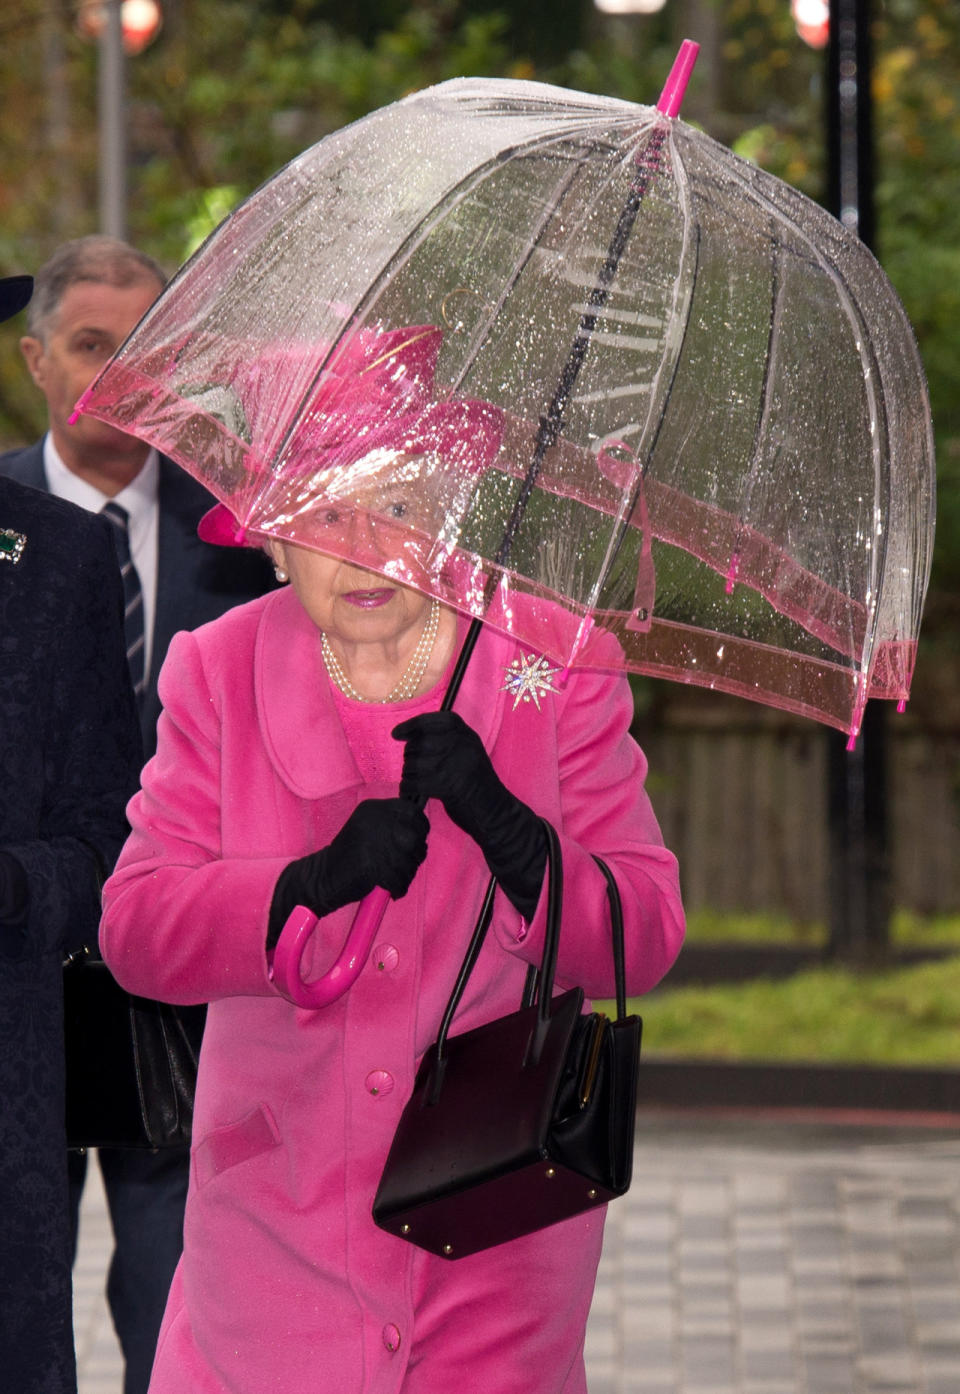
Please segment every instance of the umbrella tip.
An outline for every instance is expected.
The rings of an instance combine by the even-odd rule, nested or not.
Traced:
[[[682,43],[657,104],[657,109],[661,114],[672,118],[678,115],[683,101],[687,85],[697,59],[700,45],[694,41],[687,39]]]
[[[76,423],[83,411],[87,400],[91,393],[91,389],[87,388],[77,401],[70,416],[68,418],[68,425],[72,425]]]

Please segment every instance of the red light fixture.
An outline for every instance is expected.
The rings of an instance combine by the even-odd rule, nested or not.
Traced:
[[[829,40],[829,0],[791,0],[791,11],[799,37],[811,47],[817,49],[825,48]]]
[[[162,26],[162,12],[158,0],[123,0],[120,6],[121,24],[124,51],[132,56],[140,53],[155,39]],[[99,40],[105,28],[107,20],[107,6],[104,0],[83,0],[77,15],[77,30],[83,37],[93,41]]]

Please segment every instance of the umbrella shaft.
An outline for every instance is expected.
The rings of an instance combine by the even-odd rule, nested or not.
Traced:
[[[554,445],[564,426],[563,412],[583,365],[600,313],[606,304],[611,286],[643,200],[662,164],[662,149],[666,134],[666,124],[659,124],[653,131],[649,142],[637,162],[637,168],[604,261],[587,301],[587,308],[581,316],[576,335],[561,373],[554,396],[545,415],[541,416],[532,459],[507,524],[494,561],[496,566],[504,566],[508,561],[513,542],[539,475],[546,452]]]
[[[622,256],[643,200],[662,164],[662,149],[668,127],[662,122],[654,129],[649,142],[637,161],[636,171],[604,261],[590,295],[548,411],[541,417],[532,459],[508,521],[494,561],[495,568],[504,567],[508,561],[513,542],[540,472],[545,454],[556,441],[563,428],[563,410],[579,375],[601,311],[605,305]],[[464,641],[440,709],[452,709],[483,626],[482,619],[474,618]],[[488,580],[486,602],[497,582],[496,568]]]

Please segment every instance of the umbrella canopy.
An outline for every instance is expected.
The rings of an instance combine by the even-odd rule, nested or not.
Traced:
[[[81,409],[150,441],[205,483],[226,508],[207,521],[208,536],[233,542],[277,536],[360,562],[500,626],[564,666],[612,661],[601,630],[614,630],[630,670],[715,687],[856,731],[868,696],[907,699],[930,560],[934,490],[932,436],[926,389],[913,335],[892,287],[867,248],[817,205],[664,111],[517,80],[463,79],[417,93],[330,136],[292,162],[236,210],[183,268],[82,400]]]

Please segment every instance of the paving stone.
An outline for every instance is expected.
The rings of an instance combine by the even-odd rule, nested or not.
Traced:
[[[776,1120],[667,1114],[646,1116],[638,1132],[633,1188],[610,1208],[599,1280],[588,1329],[586,1353],[590,1394],[960,1394],[960,1132],[789,1125]],[[81,1394],[122,1394],[122,1365],[102,1293],[111,1235],[97,1169],[91,1166],[82,1209],[80,1245],[75,1275],[75,1321]]]

